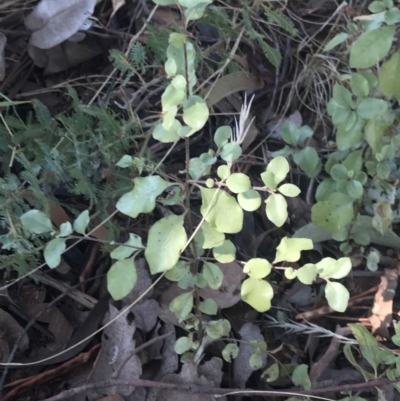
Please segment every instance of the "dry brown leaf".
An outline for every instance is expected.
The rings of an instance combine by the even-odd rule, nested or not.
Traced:
[[[25,331],[17,321],[7,312],[0,308],[1,335],[2,339],[7,342],[9,349],[12,349],[19,336],[23,334],[21,341],[19,343],[19,348],[18,346],[19,351],[24,352],[28,349],[29,345],[29,340],[28,336]]]
[[[135,341],[133,337],[136,329],[134,322],[129,323],[125,314],[123,315],[104,330],[102,338],[102,347],[100,351],[91,377],[90,382],[97,382],[108,381],[116,371],[121,371],[116,379],[128,381],[131,379],[138,379],[142,373],[142,369],[140,361],[137,355],[134,355],[126,361],[127,356],[130,355],[135,348]],[[129,396],[135,389],[135,387],[129,386],[114,386],[109,388],[99,389],[89,393],[91,398],[97,396],[119,394],[123,396]],[[108,321],[115,317],[119,312],[114,306],[110,305],[108,317]]]
[[[245,388],[246,383],[250,376],[254,370],[250,366],[249,362],[252,352],[248,343],[251,341],[265,341],[260,331],[259,327],[252,323],[245,323],[240,330],[239,333],[243,342],[240,343],[238,356],[234,359],[233,366],[233,370],[234,380],[236,387],[241,388]],[[266,354],[262,355],[263,366],[265,366],[267,359]]]
[[[112,4],[113,8],[112,15],[111,13],[110,20],[114,16],[119,9],[126,4],[125,0],[112,0]]]
[[[25,26],[33,32],[30,38],[30,44],[41,49],[50,49],[70,38],[81,29],[87,29],[86,21],[92,15],[96,4],[96,0],[42,0],[26,18],[25,21]]]

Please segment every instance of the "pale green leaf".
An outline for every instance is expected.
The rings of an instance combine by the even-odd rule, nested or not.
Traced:
[[[209,110],[207,105],[205,101],[200,96],[194,95],[189,98],[183,105],[183,121],[190,127],[196,132],[200,130],[204,126],[208,119],[209,115]]]
[[[397,52],[393,54],[391,58],[383,64],[380,68],[378,77],[379,87],[381,91],[385,96],[389,98],[398,96],[400,93],[400,78],[399,80],[400,72],[400,52]]]
[[[258,353],[254,353],[256,354],[252,354],[249,360],[249,364],[252,370],[256,370],[261,369],[263,364],[261,355]]]
[[[228,178],[230,174],[230,170],[228,166],[226,165],[220,165],[217,170],[217,174],[219,178],[224,180]]]
[[[381,99],[369,98],[365,98],[357,107],[357,112],[359,116],[363,118],[369,120],[378,117],[382,115],[387,111],[388,105],[386,101]]]
[[[283,195],[289,197],[295,197],[299,195],[301,191],[296,185],[290,184],[282,184],[278,189],[279,192]]]
[[[325,295],[329,305],[332,309],[338,312],[345,312],[348,305],[348,301],[350,296],[348,290],[341,284],[337,282],[328,282],[325,288]]]
[[[211,166],[204,163],[199,157],[194,157],[196,158],[191,158],[189,162],[189,173],[192,179],[196,180],[200,179],[203,175],[209,175],[211,171]]]
[[[65,251],[66,247],[66,239],[62,238],[56,238],[52,240],[46,245],[46,246],[44,250],[44,257],[45,261],[50,268],[55,268],[60,264],[61,260],[61,256],[64,251]]]
[[[216,340],[224,336],[224,331],[225,333],[224,327],[221,323],[220,321],[211,321],[207,323],[206,322],[205,329],[206,333],[211,339]]]
[[[298,166],[306,173],[308,177],[313,178],[317,176],[320,173],[322,165],[319,157],[317,151],[312,147],[308,146],[301,150],[296,150],[293,154],[293,159]]]
[[[181,355],[190,350],[192,349],[193,343],[192,339],[188,337],[181,337],[175,342],[174,347],[174,351],[179,355]]]
[[[203,276],[208,285],[211,289],[215,290],[219,289],[222,283],[223,279],[223,273],[219,266],[213,263],[209,262],[204,262],[203,264],[203,268],[202,270]]]
[[[377,341],[374,337],[365,327],[360,324],[349,324],[350,329],[351,329],[353,334],[357,341],[361,352],[363,356],[369,363],[373,368],[376,372],[379,362],[378,357],[379,347]]]
[[[180,322],[181,322],[187,318],[192,310],[193,306],[194,298],[192,292],[187,292],[189,293],[184,293],[178,296],[172,300],[169,306],[170,310],[175,314],[179,321]]]
[[[133,165],[133,160],[132,156],[128,155],[124,155],[115,165],[121,168],[125,168],[129,167]]]
[[[395,27],[382,27],[365,32],[352,44],[350,52],[350,68],[368,68],[372,67],[384,58],[388,53],[392,45]]]
[[[222,245],[225,239],[225,235],[221,232],[212,227],[207,221],[204,221],[201,227],[201,231],[198,231],[199,235],[195,237],[203,249],[209,249],[220,246]]]
[[[214,141],[218,148],[221,148],[229,142],[229,140],[232,136],[232,130],[230,126],[220,126],[216,131],[214,135]]]
[[[218,310],[218,306],[216,302],[212,299],[210,297],[199,303],[199,310],[204,313],[208,315],[216,315]]]
[[[273,263],[275,264],[282,261],[291,262],[295,262],[299,260],[301,256],[301,251],[309,250],[313,249],[313,244],[311,240],[306,238],[293,238],[283,237],[280,243],[276,249],[277,251],[276,257]]]
[[[119,300],[127,296],[131,291],[134,287],[137,281],[137,275],[136,268],[134,264],[134,258],[130,258],[128,259],[120,260],[114,263],[111,267],[107,274],[107,288],[114,300]]]
[[[222,150],[220,156],[223,160],[229,162],[233,162],[237,160],[241,155],[242,154],[242,150],[239,144],[235,142],[225,144],[222,148]]]
[[[281,156],[278,156],[270,161],[267,167],[266,171],[268,172],[272,172],[273,173],[275,178],[275,182],[277,185],[284,180],[289,172],[290,168],[289,164],[285,157]]]
[[[348,39],[349,35],[348,33],[343,32],[338,34],[329,41],[324,48],[323,51],[329,51],[331,50],[340,44],[344,42]]]
[[[160,142],[165,143],[173,143],[179,140],[180,139],[179,132],[182,127],[181,123],[178,120],[174,119],[171,126],[168,130],[164,128],[163,124],[157,124],[154,129],[152,134],[153,138]]]
[[[229,176],[226,182],[228,189],[234,193],[239,194],[251,189],[251,184],[250,179],[246,174],[240,173],[233,173],[233,174]]]
[[[165,276],[168,280],[176,282],[180,281],[190,273],[190,266],[188,262],[182,261],[178,261],[176,265],[171,269],[166,272]]]
[[[311,285],[315,280],[317,275],[317,266],[314,264],[310,263],[305,265],[298,269],[297,270],[297,276],[300,282],[307,285]]]
[[[248,303],[252,307],[259,312],[265,312],[271,308],[271,300],[273,297],[273,289],[271,285],[266,281],[253,278],[250,277],[242,283],[241,292],[241,296],[244,302]]]
[[[236,248],[233,243],[229,240],[224,240],[222,244],[219,246],[212,249],[213,256],[218,262],[223,263],[229,263],[234,261],[235,260],[236,252]]]
[[[284,197],[280,194],[272,193],[266,201],[266,212],[268,219],[278,227],[280,227],[284,224],[287,219],[288,215],[287,208],[287,203]]]
[[[57,237],[65,237],[71,234],[72,234],[73,230],[70,222],[65,222],[60,225],[60,231]]]
[[[22,224],[24,228],[33,233],[38,234],[42,234],[47,233],[53,230],[51,221],[47,215],[42,212],[38,210],[31,210],[21,215],[20,219]]]
[[[252,212],[258,209],[261,205],[262,200],[258,192],[252,189],[249,189],[249,190],[239,194],[238,193],[237,200],[242,209],[249,212]]]
[[[244,267],[243,272],[247,274],[251,277],[256,279],[260,279],[264,278],[270,274],[272,267],[272,266],[266,259],[258,258],[254,258],[252,259],[251,259],[246,263]]]
[[[163,218],[158,221],[150,228],[148,237],[147,246],[145,252],[145,257],[149,265],[151,274],[161,273],[170,269],[178,262],[180,254],[187,241],[187,235],[183,223],[184,217],[182,216],[170,215],[170,216]]]
[[[287,144],[291,145],[296,146],[299,140],[299,136],[300,134],[299,128],[292,122],[288,120],[286,120],[283,124],[282,126],[281,135],[283,139]]]
[[[350,82],[351,88],[354,94],[359,97],[365,97],[369,95],[370,89],[368,81],[362,74],[357,73],[353,73],[351,76]]]
[[[173,110],[184,101],[186,95],[184,89],[177,89],[173,84],[169,84],[163,93],[161,97],[161,100],[163,112],[170,111],[168,110]]]
[[[261,378],[265,379],[268,382],[266,383],[270,383],[273,382],[279,378],[279,367],[278,363],[274,363],[270,366],[262,373]]]
[[[145,248],[142,243],[142,239],[137,235],[129,232],[129,238],[124,244],[117,247],[110,254],[110,258],[118,260],[126,259],[130,257],[135,253]]]
[[[227,344],[222,351],[222,354],[223,358],[226,362],[230,362],[238,356],[239,352],[239,348],[236,344],[230,343],[232,344]]]
[[[273,190],[275,190],[276,189],[278,184],[274,173],[269,171],[265,171],[267,172],[263,172],[260,176],[266,188]]]
[[[302,387],[306,390],[310,390],[311,388],[311,381],[308,374],[308,366],[305,364],[301,364],[295,368],[291,378],[294,385]]]
[[[243,210],[232,196],[223,191],[216,189],[201,188],[202,204],[200,211],[210,225],[217,230],[224,233],[237,233],[242,230],[243,222]]]
[[[295,270],[291,267],[289,267],[284,270],[285,277],[290,280],[292,280],[296,278],[297,276],[297,270]]]
[[[339,279],[345,277],[350,273],[352,266],[350,258],[346,257],[336,260],[330,257],[326,257],[316,264],[318,274],[323,277]]]
[[[156,198],[167,188],[172,185],[158,176],[150,176],[146,177],[138,177],[133,180],[134,186],[133,190],[123,195],[117,202],[116,207],[120,212],[133,218],[135,218],[141,213],[148,213],[154,210]]]

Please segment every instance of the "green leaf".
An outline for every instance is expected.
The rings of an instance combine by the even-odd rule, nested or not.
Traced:
[[[287,219],[288,215],[287,210],[287,203],[284,197],[280,194],[272,193],[266,201],[266,212],[268,219],[278,227],[280,227],[284,224]]]
[[[338,104],[342,106],[347,108],[351,108],[352,107],[354,102],[353,101],[351,92],[346,88],[340,84],[336,83],[333,88],[333,93],[332,93],[334,101]]]
[[[220,156],[223,160],[229,162],[233,162],[237,160],[241,155],[242,154],[242,150],[239,144],[235,142],[230,142],[232,143],[228,143],[222,147],[222,150]]]
[[[281,156],[278,156],[270,161],[266,169],[267,172],[270,172],[274,174],[275,180],[276,185],[277,185],[285,179],[290,170],[290,167],[288,162],[285,157]]]
[[[313,178],[317,176],[320,173],[322,165],[317,152],[313,147],[307,146],[305,149],[299,150],[294,151],[293,155],[293,159],[298,166],[306,173],[308,177]]]
[[[222,283],[223,279],[223,273],[220,268],[216,264],[209,262],[204,262],[203,264],[203,268],[202,270],[203,276],[208,285],[211,289],[215,290],[219,289]]]
[[[242,300],[252,306],[256,311],[261,312],[265,312],[271,308],[271,300],[273,297],[273,289],[271,285],[266,281],[253,278],[250,277],[243,282],[241,289],[241,294]]]
[[[349,361],[364,377],[367,382],[370,379],[374,378],[373,374],[361,368],[361,367],[356,361],[352,352],[352,348],[351,348],[350,344],[345,344],[343,350],[346,357]]]
[[[313,244],[310,239],[302,238],[293,238],[283,237],[280,243],[276,249],[277,251],[276,257],[273,264],[283,261],[290,262],[295,262],[299,260],[301,256],[300,252],[302,251],[309,250],[313,249]]]
[[[205,325],[205,329],[206,333],[211,339],[216,340],[224,336],[224,332],[225,332],[224,328],[220,321],[210,321]]]
[[[124,244],[124,245],[119,246],[113,250],[110,254],[110,257],[114,259],[121,260],[126,259],[130,257],[135,253],[145,248],[142,243],[142,239],[137,235],[132,233],[129,233],[129,238]]]
[[[128,259],[120,260],[114,263],[111,267],[107,274],[107,288],[110,294],[114,300],[120,300],[129,294],[134,287],[137,281],[137,275],[136,268],[134,264],[134,258],[130,258]]]
[[[297,276],[297,270],[295,270],[291,267],[289,267],[284,270],[285,276],[288,280],[292,280],[296,278]]]
[[[178,319],[179,323],[186,319],[189,315],[193,308],[194,297],[193,296],[192,292],[187,292],[189,293],[184,293],[178,296],[172,300],[169,306],[169,309],[175,314]]]
[[[175,342],[174,347],[174,351],[179,355],[181,355],[188,351],[192,349],[193,343],[192,339],[188,337],[181,337]]]
[[[44,257],[45,261],[50,268],[56,268],[61,262],[61,256],[64,251],[65,251],[66,247],[66,240],[63,238],[56,238],[52,240],[46,245],[46,246],[44,250]]]
[[[301,364],[295,368],[291,378],[294,385],[303,387],[306,391],[311,389],[311,382],[308,373],[308,366],[304,364]]]
[[[299,138],[299,133],[300,135],[299,129],[294,123],[288,120],[286,120],[282,126],[281,135],[284,141],[288,144],[293,146],[297,145]]]
[[[348,291],[342,284],[335,282],[328,282],[325,288],[325,295],[329,305],[332,309],[338,312],[345,312],[348,304],[349,296],[350,296]]]
[[[189,173],[192,179],[196,180],[200,179],[203,175],[209,175],[211,171],[211,166],[204,163],[199,157],[194,157],[196,158],[191,158],[189,162]]]
[[[128,155],[123,155],[120,160],[116,163],[116,167],[117,166],[121,168],[125,168],[129,167],[133,165],[133,160],[132,156]]]
[[[165,276],[168,280],[172,281],[177,282],[181,280],[187,276],[190,272],[190,266],[188,262],[182,261],[178,261],[176,265],[171,269],[166,272]]]
[[[150,176],[146,177],[138,177],[133,180],[134,186],[133,190],[123,195],[117,202],[116,207],[120,212],[133,218],[135,218],[141,213],[148,213],[154,210],[156,198],[167,188],[172,185],[172,184],[164,180],[158,176]]]
[[[230,343],[232,344],[227,344],[222,351],[222,354],[223,358],[226,362],[230,362],[238,356],[239,352],[239,347],[235,344],[234,344]]]
[[[230,175],[226,182],[227,186],[232,192],[237,194],[242,193],[250,189],[251,189],[251,183],[249,178],[246,174],[240,173],[232,173],[234,174]]]
[[[233,243],[229,240],[224,240],[222,244],[219,246],[212,249],[213,256],[218,262],[223,263],[229,263],[234,261],[235,260],[236,252],[236,248]]]
[[[279,367],[278,363],[274,363],[270,366],[262,373],[261,378],[266,379],[266,380],[268,383],[273,382],[279,378]]]
[[[151,0],[156,4],[161,5],[163,6],[177,4],[177,0]]]
[[[176,142],[182,138],[179,135],[179,131],[181,130],[182,126],[182,125],[178,120],[174,119],[171,126],[170,126],[168,130],[164,128],[163,124],[157,124],[154,129],[152,133],[153,138],[160,142],[165,143],[172,143]]]
[[[309,263],[303,266],[297,270],[297,276],[300,282],[307,285],[311,285],[315,280],[317,275],[317,266],[314,264]]]
[[[216,315],[218,310],[218,306],[216,302],[212,299],[210,297],[199,303],[199,310],[204,313],[208,315]]]
[[[220,179],[224,180],[228,178],[230,174],[230,170],[228,166],[226,165],[220,165],[217,170],[217,174]]]
[[[275,175],[273,172],[267,171],[265,172],[263,172],[260,176],[266,188],[273,190],[275,190],[276,189],[278,184],[276,181]]]
[[[243,222],[243,211],[234,198],[225,192],[218,189],[201,188],[202,205],[200,210],[205,219],[212,227],[221,232],[234,234],[239,232],[242,230]]]
[[[380,68],[378,77],[379,87],[381,91],[385,96],[389,98],[396,97],[400,94],[400,81],[398,78],[400,75],[400,52],[395,52],[389,60],[382,64]]]
[[[189,98],[183,105],[183,120],[187,125],[193,129],[193,133],[198,131],[204,126],[208,119],[209,115],[209,110],[207,105],[205,101],[200,96],[194,95]]]
[[[161,97],[162,109],[164,113],[167,111],[171,110],[175,110],[176,106],[180,105],[184,100],[186,95],[184,89],[177,89],[172,83],[167,86]],[[168,128],[170,127],[165,127]]]
[[[60,231],[57,237],[65,237],[71,234],[72,234],[73,230],[70,222],[65,222],[60,225]]]
[[[353,201],[351,200],[347,202],[339,203],[334,200],[330,201],[326,201],[318,202],[314,204],[311,210],[312,218],[312,222],[317,225],[322,227],[332,232],[338,231],[344,227],[352,220],[354,216]],[[331,194],[330,199],[333,198]]]
[[[346,158],[343,163],[343,166],[347,168],[347,170],[350,170],[356,173],[360,172],[362,165],[363,161],[362,156],[363,156],[363,152],[362,150],[358,150],[350,153]]]
[[[392,223],[393,219],[393,212],[390,203],[386,200],[382,200],[373,205],[374,211],[374,215],[372,219],[372,225],[379,233],[384,234],[388,229]]]
[[[270,24],[275,24],[277,25],[286,31],[292,36],[297,34],[297,30],[292,20],[292,19],[287,16],[282,12],[276,9],[272,9],[266,6],[264,6],[265,13],[267,17]]]
[[[376,373],[379,362],[378,357],[379,349],[377,341],[372,335],[365,327],[360,324],[348,324],[352,332],[358,343],[361,352],[363,356],[369,363],[373,368]]]
[[[323,51],[329,51],[331,50],[340,44],[344,42],[348,39],[349,36],[350,35],[344,32],[343,32],[338,34],[329,41],[324,48]]]
[[[147,246],[145,252],[145,256],[150,268],[151,274],[161,273],[170,269],[178,262],[180,254],[187,241],[187,236],[183,224],[184,217],[182,216],[170,215],[170,216],[163,218],[158,221],[150,228],[148,237]]]
[[[375,153],[380,152],[381,148],[382,148],[381,139],[385,132],[388,126],[387,122],[383,118],[379,117],[378,118],[372,119],[368,121],[365,127],[365,138],[369,146],[373,149]]]
[[[359,199],[363,196],[364,190],[362,185],[359,181],[353,180],[351,180],[347,182],[346,186],[347,194],[353,199]]]
[[[21,215],[20,219],[22,224],[24,228],[33,233],[38,234],[42,234],[47,233],[53,230],[51,222],[47,215],[42,212],[38,210],[31,210]]]
[[[216,131],[214,135],[214,141],[218,148],[221,148],[228,143],[230,138],[232,138],[232,130],[230,126],[220,126]]]
[[[369,120],[383,115],[387,110],[388,106],[387,101],[381,99],[369,98],[365,98],[357,107],[357,112],[359,116],[365,119]]]
[[[316,264],[317,272],[321,276],[329,278],[340,279],[346,276],[350,273],[352,266],[350,258],[346,257],[336,260],[330,257],[326,257]]]
[[[249,360],[249,364],[252,370],[257,370],[261,368],[263,364],[261,355],[257,353],[253,354],[252,354]]]
[[[369,11],[373,13],[377,13],[386,10],[386,6],[383,1],[373,1],[369,4],[368,9]]]
[[[340,181],[347,180],[348,176],[348,169],[342,164],[335,164],[332,168],[330,172],[332,179],[338,182]]]
[[[372,67],[384,58],[388,53],[392,45],[395,28],[393,27],[382,27],[365,32],[352,44],[350,52],[350,68],[368,68]]]
[[[242,209],[249,212],[252,212],[258,209],[261,205],[262,200],[258,192],[252,189],[250,189],[246,191],[237,195],[237,200]]]
[[[399,22],[400,22],[400,11],[398,8],[394,7],[391,8],[385,12],[384,17],[385,22],[389,25],[393,25]]]
[[[362,74],[357,73],[353,73],[351,76],[350,83],[352,91],[356,96],[361,97],[365,97],[369,95],[370,89],[368,81]]]
[[[375,251],[371,251],[367,257],[367,268],[371,271],[377,271],[379,262],[380,262],[380,257],[379,253]]]
[[[362,129],[365,121],[358,117],[360,122],[356,122],[350,130],[346,130],[344,126],[342,125],[339,126],[336,133],[336,141],[338,149],[342,151],[355,147],[361,144],[362,140]]]
[[[199,236],[195,237],[196,241],[200,241],[199,242],[203,249],[209,249],[220,246],[222,245],[225,239],[225,235],[214,228],[206,221],[204,221],[199,232]]]
[[[356,232],[353,237],[354,242],[360,245],[365,246],[369,245],[371,241],[370,238],[369,234],[365,232]]]
[[[244,267],[243,272],[247,274],[251,277],[256,279],[260,279],[264,278],[270,274],[272,267],[272,265],[265,259],[258,258],[254,258],[252,259],[251,259],[246,263]]]
[[[282,184],[278,189],[279,192],[283,195],[287,197],[294,197],[298,196],[301,192],[300,187],[299,189],[296,185],[290,184]]]

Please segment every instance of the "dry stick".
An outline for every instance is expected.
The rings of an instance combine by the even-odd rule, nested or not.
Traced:
[[[97,91],[93,97],[88,104],[89,107],[95,100],[110,80],[112,77],[118,70],[119,69],[115,68],[113,70]],[[144,32],[146,28],[146,24],[143,25],[143,26],[130,41],[127,49],[124,56],[128,56],[132,46],[138,39],[143,32]],[[158,8],[158,5],[156,5],[151,12],[148,18],[147,17],[147,22],[150,22],[155,12]]]
[[[172,334],[171,332],[154,338],[142,344],[133,350],[127,357],[120,366],[113,374],[111,378],[113,379],[118,377],[123,368],[128,361],[135,355],[141,351],[154,343],[164,339],[171,335]]]
[[[106,382],[94,383],[86,385],[65,391],[53,397],[48,398],[42,401],[58,401],[66,399],[71,399],[75,396],[83,393],[89,390],[117,386],[146,387],[173,390],[193,394],[212,394],[217,398],[229,395],[250,395],[264,397],[270,397],[305,396],[316,399],[332,401],[331,399],[319,396],[319,394],[358,390],[400,382],[400,378],[393,381],[387,378],[380,378],[368,382],[355,384],[329,387],[306,391],[307,390],[291,391],[261,391],[251,390],[233,389],[213,388],[201,386],[193,384],[176,384],[137,379],[133,379],[128,381],[122,380],[111,380]]]

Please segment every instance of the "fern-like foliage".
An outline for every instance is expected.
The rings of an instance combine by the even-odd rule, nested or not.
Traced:
[[[49,213],[49,201],[60,204],[73,215],[79,212],[67,200],[75,196],[90,209],[96,208],[102,215],[106,215],[107,206],[116,202],[118,196],[132,185],[129,169],[115,170],[115,164],[123,154],[127,153],[135,141],[135,135],[139,133],[139,128],[133,121],[121,119],[107,108],[81,105],[74,89],[69,88],[68,92],[72,100],[72,112],[54,117],[42,103],[36,100],[33,104],[33,112],[23,119],[11,108],[5,118],[7,127],[0,124],[0,268],[21,273],[33,268],[40,257],[41,247],[48,237],[29,234],[24,230],[19,221],[19,216],[33,208]],[[8,131],[12,132],[11,138]]]
[[[274,24],[281,28],[287,32],[291,35],[294,36],[297,34],[297,30],[294,25],[293,21],[290,18],[280,11],[276,10],[273,10],[272,8],[265,6],[263,6],[264,10],[265,10],[265,14],[270,24]]]

